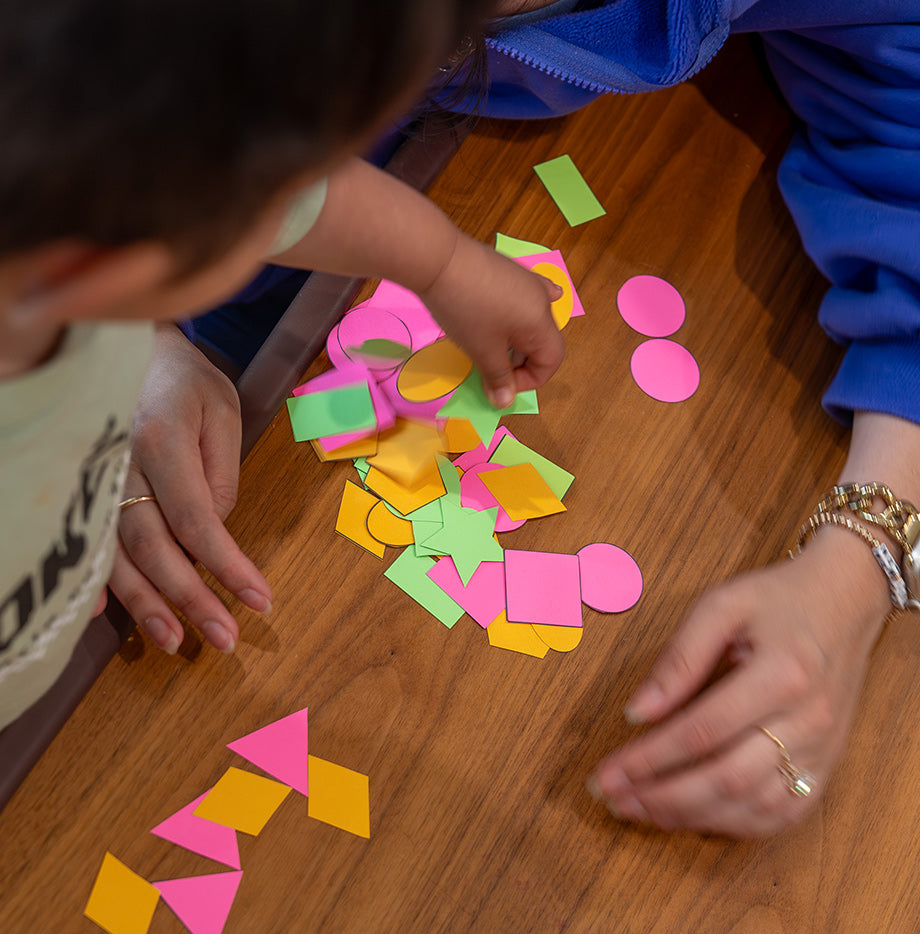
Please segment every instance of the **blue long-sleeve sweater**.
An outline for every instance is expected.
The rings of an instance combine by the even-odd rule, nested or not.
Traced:
[[[756,31],[762,33],[771,67],[786,99],[803,123],[780,166],[779,185],[799,229],[806,250],[831,284],[820,310],[820,321],[829,334],[848,348],[825,398],[826,408],[846,420],[854,410],[886,412],[920,423],[920,0],[736,0],[609,0],[605,3],[579,3],[573,11],[543,19],[511,20],[490,39],[490,92],[478,109],[496,117],[533,118],[572,112],[604,92],[645,91],[673,85],[695,74],[712,59],[731,32]]]

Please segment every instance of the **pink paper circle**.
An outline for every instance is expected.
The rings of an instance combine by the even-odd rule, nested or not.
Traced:
[[[460,479],[461,493],[461,505],[467,508],[483,510],[498,506],[498,512],[495,528],[496,532],[511,531],[521,527],[526,520],[512,520],[502,508],[480,478],[479,474],[497,469],[501,469],[503,465],[488,463],[472,465],[463,474]]]
[[[643,581],[641,572],[636,562],[625,550],[608,543],[592,543],[577,551],[581,581],[581,596],[584,603],[597,611],[609,613],[624,611],[635,605],[642,593]]]
[[[338,346],[332,350],[327,340],[327,351],[334,366],[341,366],[339,355],[352,362],[360,363],[378,375],[394,373],[402,365],[402,361],[396,361],[379,366],[370,366],[367,360],[350,350],[350,346],[357,346],[369,339],[387,339],[403,345],[412,350],[412,338],[408,326],[396,315],[386,310],[362,305],[351,310],[341,319],[334,331]]]
[[[681,402],[691,397],[699,387],[700,375],[698,364],[692,354],[680,344],[667,339],[652,339],[644,342],[637,347],[631,356],[630,369],[636,382],[643,391],[654,399],[665,402]]]
[[[631,328],[648,337],[664,337],[672,334],[680,328],[685,318],[685,304],[677,289],[665,280],[652,275],[641,275],[633,277],[626,281],[617,294],[617,307],[622,317]]]

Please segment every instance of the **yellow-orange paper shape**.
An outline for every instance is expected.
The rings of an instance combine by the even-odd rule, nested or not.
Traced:
[[[558,652],[569,652],[579,645],[584,631],[583,627],[575,626],[564,626],[537,624],[531,624],[534,631],[541,640],[551,649]]]
[[[436,461],[432,458],[429,469],[420,477],[416,484],[410,487],[402,484],[372,466],[365,477],[365,482],[368,487],[389,503],[403,515],[407,515],[416,509],[444,495],[446,491]]]
[[[393,514],[384,502],[378,500],[371,510],[367,517],[367,530],[377,541],[386,545],[399,546],[409,545],[414,542],[413,527],[411,522]]]
[[[473,450],[480,446],[482,442],[471,422],[467,419],[461,418],[448,418],[443,429],[445,451],[457,454]]]
[[[558,285],[563,291],[562,297],[551,303],[551,309],[557,328],[561,331],[570,320],[574,307],[574,301],[571,283],[565,272],[557,265],[547,262],[539,262],[532,267],[532,271],[541,275]]]
[[[362,837],[370,838],[369,808],[369,784],[367,776],[320,758],[308,755],[309,785],[308,816]]]
[[[358,457],[366,457],[375,454],[377,450],[377,433],[368,437],[359,439],[350,443],[328,451],[323,446],[319,439],[311,439],[310,443],[319,460],[323,462],[351,459]]]
[[[377,504],[383,505],[375,496],[353,482],[346,480],[335,527],[337,532],[379,558],[383,558],[385,553],[385,545],[369,533],[368,518],[371,511]]]
[[[194,811],[194,815],[251,835],[257,836],[291,790],[286,785],[234,767],[230,767]]]
[[[368,464],[404,486],[411,487],[417,485],[420,478],[429,471],[436,455],[444,451],[444,440],[436,426],[408,419],[397,419],[395,425],[378,436],[376,454],[367,458]]]
[[[442,397],[456,389],[466,378],[472,370],[472,361],[460,348],[448,339],[442,339],[420,349],[406,361],[397,379],[397,389],[401,396],[408,401],[417,403],[431,401]]]
[[[160,894],[156,888],[131,870],[110,853],[106,852],[84,912],[86,916],[111,934],[147,934]]]
[[[479,478],[512,520],[524,520],[546,516],[566,511],[565,507],[532,464],[527,462],[479,474]]]
[[[543,659],[549,650],[548,646],[536,633],[533,626],[528,623],[509,623],[504,610],[489,625],[486,631],[491,645],[535,657]]]

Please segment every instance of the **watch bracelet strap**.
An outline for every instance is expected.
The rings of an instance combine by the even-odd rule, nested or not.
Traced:
[[[897,610],[920,609],[920,602],[911,599],[899,567],[887,546],[881,542],[863,526],[847,517],[834,512],[819,509],[801,527],[797,540],[797,549],[800,554],[809,536],[816,534],[821,527],[832,525],[849,530],[864,540],[870,547],[874,557],[888,580],[890,601]]]
[[[821,500],[814,513],[832,513],[837,510],[856,514],[859,518],[884,530],[894,539],[906,555],[911,553],[920,531],[920,516],[916,507],[908,501],[898,499],[886,485],[877,481],[863,484],[855,483],[837,485]],[[874,499],[882,499],[886,508],[875,513],[872,509]]]

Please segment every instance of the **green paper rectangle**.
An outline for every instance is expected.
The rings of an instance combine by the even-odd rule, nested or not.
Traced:
[[[567,154],[534,166],[534,170],[565,217],[570,226],[577,226],[607,213],[574,164],[570,156]]]
[[[504,466],[513,466],[525,463],[531,463],[558,499],[562,500],[574,480],[575,476],[509,435],[502,438],[489,460]]]
[[[376,418],[368,384],[359,383],[352,386],[310,393],[289,398],[287,404],[295,440],[303,441],[376,427]]]
[[[427,572],[435,563],[434,559],[426,556],[416,556],[412,548],[406,548],[389,567],[384,575],[448,628],[452,628],[464,613],[462,608],[427,576]]]

